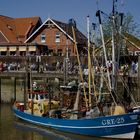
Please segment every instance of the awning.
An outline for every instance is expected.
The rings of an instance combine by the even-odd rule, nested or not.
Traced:
[[[30,48],[27,50],[32,51],[36,51],[36,46],[27,46]]]
[[[19,51],[26,51],[26,46],[19,46]]]
[[[13,46],[14,47],[9,47],[9,51],[16,51],[17,49],[17,47]]]
[[[3,51],[7,51],[7,47],[1,47],[0,45],[0,51],[3,52]]]

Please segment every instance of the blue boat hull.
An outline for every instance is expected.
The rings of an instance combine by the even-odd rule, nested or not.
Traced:
[[[136,129],[138,125],[138,114],[136,113],[130,113],[122,115],[106,116],[96,118],[92,119],[82,119],[74,120],[64,119],[50,118],[37,116],[26,113],[19,110],[15,108],[13,108],[13,109],[15,116],[31,123],[33,123],[48,127],[62,131],[68,132],[85,135],[101,137],[120,138],[133,139],[135,135]]]

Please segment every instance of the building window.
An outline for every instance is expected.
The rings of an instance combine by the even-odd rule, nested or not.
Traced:
[[[2,51],[1,53],[0,51],[0,55],[5,56],[6,56],[7,52],[6,51]]]
[[[133,56],[134,53],[131,51],[127,52],[129,53],[129,55]]]
[[[46,41],[46,35],[45,34],[41,34],[41,43],[45,43]]]
[[[14,51],[10,51],[10,55],[13,56],[17,55],[16,54],[16,52]]]
[[[68,49],[68,56],[71,56],[71,49]]]
[[[58,49],[58,53],[57,51],[58,55],[58,56],[62,56],[62,49]]]
[[[60,33],[58,32],[57,31],[55,41],[56,43],[60,43]]]
[[[53,56],[53,49],[50,49],[49,52],[48,56],[49,54],[49,56]]]
[[[21,51],[20,54],[20,56],[25,56],[26,55],[26,51]]]

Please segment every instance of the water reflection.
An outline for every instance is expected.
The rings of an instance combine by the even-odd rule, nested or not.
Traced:
[[[30,124],[18,119],[13,116],[12,110],[10,105],[2,104],[0,106],[0,139],[3,140],[57,140],[55,139],[60,140],[106,140],[108,139],[100,138],[96,138],[85,136],[76,135],[68,133],[65,133],[57,131],[51,129],[47,129],[43,127]],[[111,140],[110,138],[109,140]]]
[[[67,133],[59,132],[56,131],[51,129],[48,129],[38,126],[26,123],[24,121],[20,120],[13,116],[12,109],[11,110],[11,105],[3,104],[1,104],[0,107],[0,139],[3,140],[57,140],[55,139],[60,140],[104,140],[102,139],[101,139],[90,137],[75,135]]]
[[[37,133],[40,135],[45,136],[48,140],[52,139],[50,140],[57,140],[55,139],[59,140],[106,140],[104,139],[95,138],[93,139],[93,137],[84,136],[76,135],[68,133],[61,132],[59,131],[60,132],[51,129],[47,129],[39,126],[37,126],[30,124],[24,122],[20,120],[19,122],[19,120],[15,122],[15,126],[17,129],[21,129],[21,130],[26,132],[28,131],[32,132]],[[32,138],[34,140],[35,140],[33,135]]]
[[[28,132],[32,133],[34,135],[29,136],[32,137],[29,139],[35,140],[37,136],[36,133],[40,135],[41,137],[42,134],[42,138],[40,137],[40,139],[38,140],[44,140],[43,138],[45,136],[46,139],[45,140],[50,140],[50,139],[53,140],[57,140],[55,139],[60,140],[72,140],[72,139],[62,135],[56,134],[58,133],[53,132],[53,130],[49,130],[38,126],[34,126],[34,125],[21,122],[17,121],[15,123],[15,128],[19,129],[25,132],[25,133]]]

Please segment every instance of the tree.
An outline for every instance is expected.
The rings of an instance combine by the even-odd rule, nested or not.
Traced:
[[[127,13],[127,14],[123,16],[122,28],[122,32],[123,34],[126,33],[133,35],[139,38],[140,36],[140,29],[139,25],[135,22],[133,16],[129,13]],[[103,20],[102,24],[103,26],[104,38],[106,42],[110,37],[111,39],[112,33],[112,17],[110,13],[110,16],[105,15],[105,18],[104,16],[101,17],[104,17]],[[118,33],[119,31],[121,21],[120,14],[118,13],[116,13],[115,18],[115,29]],[[99,44],[96,46],[100,46],[101,44],[101,38],[100,40],[99,35],[96,39],[96,43]]]
[[[140,34],[140,29],[138,24],[132,19],[134,19],[132,15],[129,13],[128,13],[124,16],[123,29],[123,33],[128,33],[138,37],[140,37],[139,32]]]
[[[139,36],[140,30],[139,25],[135,22],[133,17],[130,13],[126,13],[128,14],[124,15],[122,25],[122,33],[127,33],[135,36],[140,37],[140,34]],[[112,25],[112,21],[111,18],[107,18],[109,19],[105,19],[103,25],[104,25],[103,27],[105,38],[105,39],[109,37],[111,37],[112,29],[111,30]],[[115,29],[119,31],[120,23],[120,19],[121,21],[119,14],[116,14],[115,22],[116,26]]]

